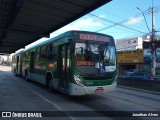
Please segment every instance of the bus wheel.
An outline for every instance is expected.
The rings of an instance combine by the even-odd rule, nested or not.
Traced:
[[[15,67],[14,70],[14,75],[17,76]]]
[[[47,88],[50,92],[54,92],[53,83],[52,77],[49,77],[47,80]]]
[[[25,80],[28,81],[29,81],[28,74],[27,72],[25,75]]]

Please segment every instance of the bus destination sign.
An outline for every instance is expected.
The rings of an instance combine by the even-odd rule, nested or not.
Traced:
[[[109,37],[95,34],[90,34],[80,33],[79,36],[80,40],[86,40],[93,41],[106,42],[110,42]]]

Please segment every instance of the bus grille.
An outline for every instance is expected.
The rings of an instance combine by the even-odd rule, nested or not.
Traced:
[[[95,76],[91,77],[83,77],[84,80],[102,80],[111,79],[112,77],[113,76],[109,76],[105,77],[107,76],[103,77],[98,77]]]

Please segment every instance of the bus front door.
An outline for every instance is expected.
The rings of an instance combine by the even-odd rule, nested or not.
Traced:
[[[61,45],[59,49],[60,50],[59,53],[60,53],[59,58],[60,62],[59,60],[60,64],[59,62],[60,66],[59,64],[59,71],[60,85],[60,89],[65,90],[63,91],[68,91],[68,83],[70,76],[70,67],[71,69],[70,65],[71,67],[70,62],[70,45],[68,44],[64,44],[66,45]]]

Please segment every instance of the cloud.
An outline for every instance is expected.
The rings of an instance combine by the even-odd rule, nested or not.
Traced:
[[[107,16],[105,15],[99,15],[100,18],[105,18]]]
[[[77,21],[74,25],[75,29],[76,27],[81,29],[85,27],[95,27],[102,26],[102,23],[98,22],[93,20],[93,18],[90,18],[86,19],[82,19]]]
[[[97,21],[96,21],[92,18],[88,18],[86,19],[82,18],[80,19],[79,19],[65,26],[50,34],[50,38],[52,38],[67,31],[72,30],[89,30],[93,28],[94,27],[99,27],[103,25],[101,22]],[[42,38],[37,41],[25,47],[27,48],[32,46],[36,44],[44,41],[50,39],[48,38]],[[103,14],[101,17],[105,17]]]
[[[80,19],[71,24],[68,25],[62,28],[62,29],[67,30],[79,30],[83,29],[87,27],[98,27],[104,25],[102,23],[98,21],[98,22],[93,20],[93,18],[88,18],[86,19]]]
[[[89,30],[95,27],[99,27],[103,26],[103,23],[102,23],[98,21],[96,21],[92,18],[88,18],[86,19],[82,18],[82,19],[77,20],[72,23],[67,25],[52,33],[51,32],[51,37],[57,36],[57,35],[70,30]],[[101,17],[106,17],[104,15]]]
[[[127,25],[131,25],[135,24],[140,23],[143,18],[144,17],[130,17],[126,23]]]

